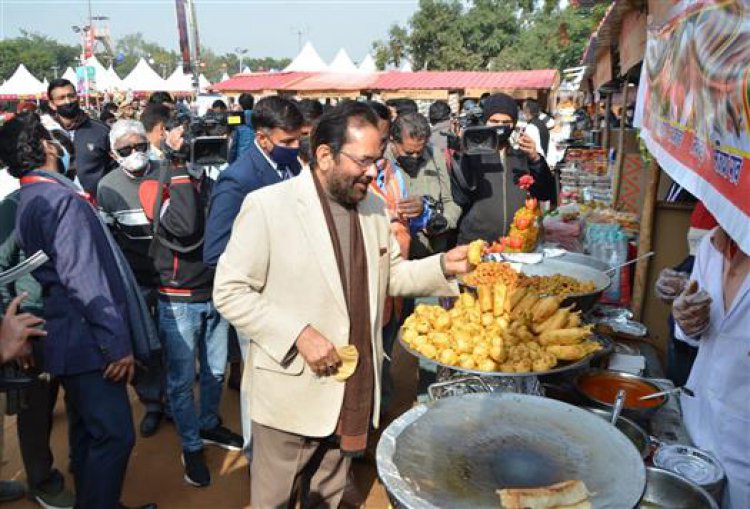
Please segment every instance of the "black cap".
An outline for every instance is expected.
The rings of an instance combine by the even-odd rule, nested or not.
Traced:
[[[491,95],[484,100],[482,110],[483,108],[483,119],[485,123],[493,115],[497,113],[503,113],[508,115],[512,118],[514,125],[517,123],[518,117],[518,107],[516,102],[513,98],[506,94],[499,93]]]

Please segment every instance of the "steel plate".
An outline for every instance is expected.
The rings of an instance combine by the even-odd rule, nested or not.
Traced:
[[[645,467],[639,453],[625,435],[592,413],[558,401],[534,396],[502,394],[474,394],[448,398],[414,408],[395,421],[384,431],[377,449],[378,472],[389,493],[402,505],[411,509],[499,507],[499,500],[494,490],[513,487],[537,487],[574,479],[583,480],[592,494],[590,500],[594,509],[621,509],[635,506],[643,494],[646,482]]]
[[[556,367],[550,370],[539,372],[514,373],[498,372],[492,372],[476,370],[468,370],[455,366],[441,363],[436,360],[426,357],[412,348],[403,341],[401,330],[398,333],[398,340],[406,351],[415,356],[427,362],[435,364],[455,371],[483,376],[500,377],[515,377],[542,376],[571,371],[582,368],[588,367],[591,361],[602,356],[608,355],[614,350],[614,344],[611,339],[601,334],[593,333],[592,338],[604,346],[600,351],[594,352],[576,362],[560,361]]]

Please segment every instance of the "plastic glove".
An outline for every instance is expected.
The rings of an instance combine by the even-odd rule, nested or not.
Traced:
[[[666,268],[661,271],[655,286],[655,293],[660,299],[666,303],[671,303],[684,291],[690,276],[686,273],[676,271],[670,268]]]
[[[691,336],[697,336],[704,332],[708,327],[710,322],[710,310],[712,299],[708,293],[704,290],[698,291],[698,286],[695,281],[691,281],[687,287],[673,303],[672,311],[675,321],[686,335]]]

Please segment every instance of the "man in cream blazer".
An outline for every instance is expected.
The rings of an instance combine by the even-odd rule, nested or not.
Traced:
[[[333,379],[339,360],[335,348],[350,344],[350,322],[346,295],[343,288],[326,208],[344,206],[356,212],[366,258],[370,345],[372,357],[372,426],[378,427],[382,358],[382,313],[385,296],[457,295],[457,286],[449,277],[469,270],[465,246],[420,261],[404,261],[391,231],[382,199],[366,192],[369,182],[376,176],[376,164],[383,154],[375,114],[363,103],[345,103],[325,113],[312,135],[313,170],[304,172],[297,178],[259,190],[247,197],[233,227],[231,239],[217,266],[213,298],[219,311],[244,335],[252,339],[245,362],[243,398],[249,398],[253,437],[252,488],[252,508],[287,507],[297,482],[303,486],[302,498],[304,506],[338,507],[345,487],[350,458],[343,456],[336,440],[346,384]],[[350,244],[342,241],[340,250],[346,253]]]

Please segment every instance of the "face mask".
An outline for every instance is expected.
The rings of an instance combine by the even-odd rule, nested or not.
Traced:
[[[68,103],[57,107],[57,112],[60,116],[64,118],[71,119],[75,118],[80,112],[80,107],[78,102]]]
[[[300,150],[299,148],[292,148],[275,145],[274,146],[269,155],[269,156],[276,164],[286,166],[292,166],[297,164],[297,160]]]
[[[422,164],[422,158],[420,157],[416,158],[408,156],[398,156],[397,161],[400,167],[405,171],[410,174],[415,173],[419,169]]]
[[[60,173],[68,177],[70,170],[70,164],[71,160],[69,152],[65,148],[63,145],[58,144],[56,145],[59,150],[61,154],[58,158],[59,164],[61,168]]]
[[[149,163],[149,158],[147,153],[135,151],[127,157],[119,157],[117,161],[124,169],[130,172],[137,173],[141,172]]]
[[[306,161],[310,161],[312,156],[311,151],[311,142],[309,136],[305,136],[300,138],[299,145],[300,143],[299,150],[299,154],[302,159]]]

